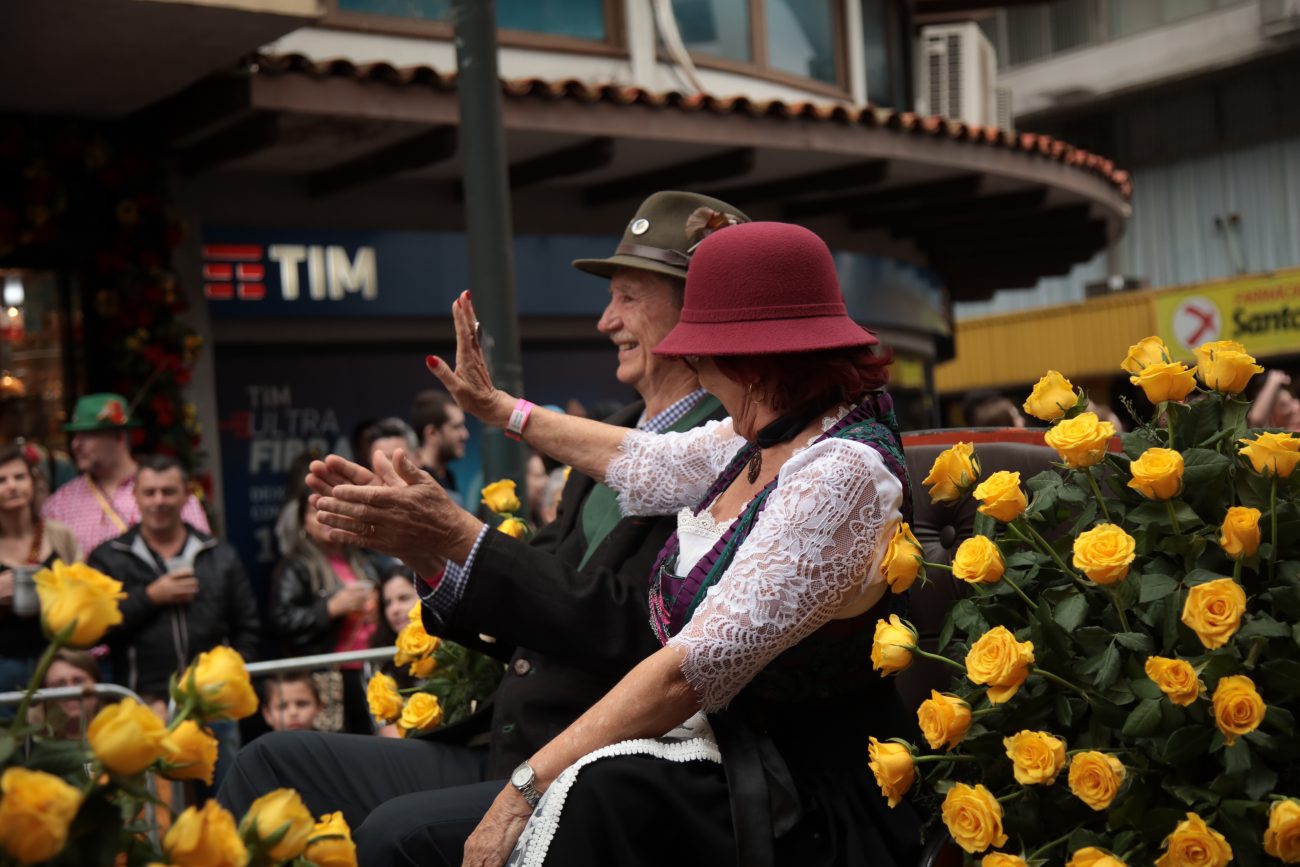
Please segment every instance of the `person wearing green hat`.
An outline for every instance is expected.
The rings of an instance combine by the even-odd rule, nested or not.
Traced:
[[[71,435],[69,448],[80,474],[57,489],[46,501],[42,509],[43,518],[61,521],[70,528],[83,552],[91,552],[102,543],[120,535],[139,522],[140,517],[134,494],[134,483],[137,466],[131,454],[131,430],[140,425],[131,415],[129,404],[122,395],[105,392],[86,395],[77,400],[72,417],[62,428]],[[210,532],[207,518],[197,500],[191,493],[182,510],[182,519],[204,533]]]

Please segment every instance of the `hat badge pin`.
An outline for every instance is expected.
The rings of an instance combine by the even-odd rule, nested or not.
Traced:
[[[644,234],[650,228],[650,221],[644,218],[637,218],[631,223],[630,228],[631,233],[638,236]]]

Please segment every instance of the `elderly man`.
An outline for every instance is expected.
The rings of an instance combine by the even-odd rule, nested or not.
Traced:
[[[238,813],[259,795],[279,786],[296,786],[315,813],[342,809],[356,830],[361,864],[460,864],[462,844],[517,765],[576,718],[657,645],[647,625],[647,581],[653,562],[674,526],[674,518],[621,518],[613,491],[586,476],[572,472],[556,519],[527,544],[490,530],[467,512],[453,508],[444,490],[408,460],[390,486],[339,489],[380,505],[400,505],[398,519],[384,522],[363,544],[401,558],[421,575],[437,575],[445,558],[451,564],[437,582],[418,581],[427,629],[511,662],[494,699],[487,751],[436,742],[361,739],[317,735],[264,737],[243,752],[220,800]],[[720,414],[720,405],[701,390],[694,373],[681,361],[654,356],[651,350],[674,326],[679,315],[689,250],[686,222],[701,207],[748,219],[731,205],[696,194],[663,191],[647,198],[630,223],[614,256],[574,262],[578,268],[610,279],[610,301],[597,326],[618,348],[617,376],[643,398],[609,420],[657,432],[686,430]],[[325,465],[313,465],[313,488],[324,494],[342,482],[371,483],[370,474],[333,456]],[[334,521],[328,497],[322,500],[321,522]],[[479,641],[480,633],[495,637],[493,644]],[[336,528],[331,535],[357,540]]]

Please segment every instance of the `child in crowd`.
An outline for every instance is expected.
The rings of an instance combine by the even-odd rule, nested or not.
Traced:
[[[312,729],[314,721],[324,708],[317,683],[309,672],[297,671],[264,680],[262,694],[262,715],[268,726],[274,731],[303,730]]]

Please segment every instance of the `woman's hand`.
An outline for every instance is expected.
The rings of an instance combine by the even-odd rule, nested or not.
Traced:
[[[452,312],[457,340],[456,366],[454,371],[445,361],[431,354],[426,360],[427,367],[442,383],[463,411],[491,425],[504,428],[517,400],[497,389],[493,383],[478,337],[478,320],[467,292],[463,292],[453,304]]]
[[[505,863],[531,815],[532,810],[519,792],[508,784],[494,801],[491,807],[465,844],[462,867],[500,867]]]

